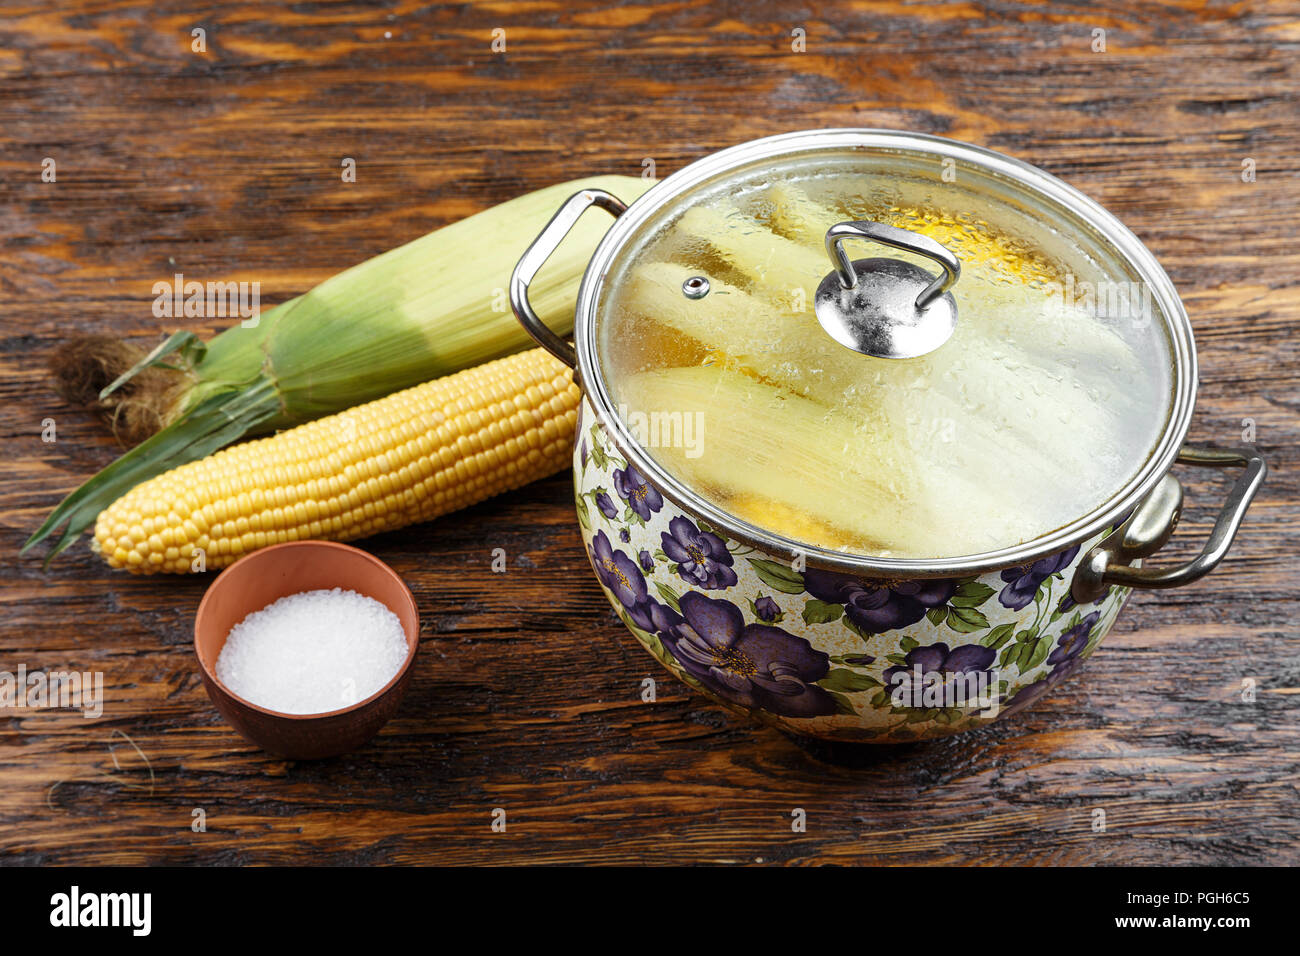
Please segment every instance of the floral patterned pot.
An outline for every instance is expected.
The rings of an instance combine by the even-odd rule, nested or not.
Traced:
[[[1070,594],[1073,577],[1086,552],[1114,530],[1026,565],[965,577],[883,580],[855,577],[754,547],[686,511],[643,478],[584,404],[574,461],[577,511],[592,568],[612,605],[636,639],[683,682],[721,703],[797,734],[833,739],[888,742],[939,736],[966,730],[1027,706],[1085,661],[1110,628],[1132,589],[1109,585],[1096,599],[1081,605]],[[910,671],[911,681],[893,679]]]
[[[1220,562],[1267,470],[1262,458],[1253,452],[1185,447],[1196,383],[1196,367],[1189,322],[1167,277],[1142,244],[1109,214],[1064,184],[1031,167],[962,143],[883,131],[833,130],[773,137],[714,154],[655,185],[629,208],[607,193],[587,189],[569,200],[519,262],[510,296],[516,315],[538,342],[572,367],[585,392],[574,449],[575,505],[591,565],[612,606],[637,640],[682,682],[732,709],[795,734],[845,741],[892,742],[931,738],[971,729],[1029,706],[1091,656],[1135,587],[1173,587],[1198,579]],[[862,557],[806,547],[722,512],[662,468],[634,439],[618,417],[594,357],[600,283],[634,228],[654,220],[667,203],[709,176],[797,149],[814,150],[823,142],[860,148],[919,149],[981,162],[1024,181],[1024,188],[1084,214],[1115,242],[1155,291],[1176,346],[1176,400],[1164,440],[1127,487],[1103,508],[1042,539],[970,558],[909,561]],[[578,298],[574,348],[543,326],[527,302],[528,283],[579,215],[593,204],[620,217],[593,257]],[[1169,471],[1175,463],[1243,469],[1200,556],[1180,566],[1156,569],[1141,565],[1169,539],[1182,510],[1182,488]]]

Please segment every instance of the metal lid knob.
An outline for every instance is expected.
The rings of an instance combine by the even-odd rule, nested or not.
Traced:
[[[836,224],[826,232],[825,247],[836,269],[822,280],[814,297],[814,313],[825,331],[841,344],[860,353],[882,358],[901,359],[923,355],[946,343],[955,328],[958,309],[949,290],[960,276],[960,262],[951,252],[929,237],[881,223],[848,221]],[[843,247],[844,240],[857,237],[926,256],[941,265],[944,274],[936,277],[913,264],[896,259],[878,258],[851,261]]]

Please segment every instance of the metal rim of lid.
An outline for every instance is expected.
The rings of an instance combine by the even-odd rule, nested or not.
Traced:
[[[595,250],[580,286],[576,303],[574,333],[579,370],[588,399],[600,421],[640,473],[678,505],[748,544],[776,553],[799,556],[814,565],[860,576],[947,576],[977,573],[1026,564],[1077,545],[1116,523],[1145,498],[1171,468],[1190,427],[1197,387],[1197,361],[1190,321],[1170,278],[1140,239],[1109,211],[1070,185],[1035,166],[985,148],[938,136],[875,128],[836,128],[780,134],[739,144],[697,160],[651,187],[617,218]],[[854,151],[904,153],[916,158],[962,162],[1007,181],[1021,193],[1077,217],[1097,232],[1151,290],[1153,303],[1167,332],[1172,366],[1171,399],[1165,431],[1137,473],[1104,504],[1055,531],[1026,542],[976,554],[917,559],[887,558],[826,549],[783,536],[740,519],[709,501],[664,468],[634,439],[616,412],[598,359],[596,310],[615,258],[631,236],[681,195],[713,179],[765,161],[788,160],[805,153]]]

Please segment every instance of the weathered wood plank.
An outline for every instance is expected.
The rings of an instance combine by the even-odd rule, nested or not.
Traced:
[[[61,711],[0,712],[0,858],[13,862],[449,862],[1294,863],[1300,860],[1300,582],[1295,555],[1300,539],[1300,260],[1292,227],[1299,198],[1300,9],[1293,4],[825,3],[803,13],[778,3],[564,3],[215,5],[198,17],[180,3],[10,3],[0,24],[0,564],[0,666],[100,668],[108,685],[104,716],[88,721]],[[657,704],[639,702],[640,679],[664,676],[616,622],[588,573],[563,475],[433,524],[367,542],[409,581],[425,616],[420,663],[401,715],[369,749],[323,764],[285,764],[241,742],[209,706],[193,666],[189,627],[206,582],[142,580],[111,573],[83,549],[65,555],[47,572],[15,551],[47,509],[118,451],[92,415],[59,402],[42,368],[46,353],[75,330],[153,337],[150,285],[174,273],[261,281],[264,302],[280,301],[361,259],[529,188],[594,172],[640,173],[648,157],[661,175],[715,149],[770,132],[838,125],[885,125],[953,136],[1007,151],[1062,176],[1111,208],[1152,247],[1182,292],[1196,329],[1203,376],[1193,440],[1233,445],[1249,418],[1274,470],[1227,565],[1197,586],[1136,597],[1087,669],[1024,716],[965,737],[888,750],[829,749],[751,727],[664,679]],[[1190,555],[1213,517],[1223,479],[1189,473],[1189,511],[1170,557]],[[488,830],[492,807],[508,809],[508,833]],[[511,555],[508,574],[490,573],[492,547]],[[191,27],[208,30],[208,53],[190,52]],[[790,832],[792,808],[808,810],[808,833]],[[342,158],[357,159],[358,182],[340,182]],[[58,443],[40,442],[45,417],[58,421]],[[57,160],[58,183],[40,181],[44,157]],[[1258,702],[1240,701],[1242,679],[1258,681]],[[1092,53],[1092,29],[1106,29],[1107,52]],[[207,811],[207,833],[190,830],[195,807]],[[791,51],[793,29],[806,30],[807,53]],[[496,27],[506,29],[507,53],[489,48]],[[1256,182],[1241,181],[1244,159],[1255,160]],[[1093,833],[1094,810],[1106,811],[1107,832]]]

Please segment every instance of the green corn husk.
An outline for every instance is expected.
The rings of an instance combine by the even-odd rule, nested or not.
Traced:
[[[305,294],[263,312],[255,327],[234,326],[205,343],[190,332],[179,330],[99,393],[101,401],[146,370],[167,369],[178,380],[159,416],[162,428],[98,473],[61,502],[23,546],[23,552],[58,533],[45,562],[71,545],[108,505],[137,484],[170,469],[205,456],[238,439],[299,424],[486,361],[512,354],[534,344],[511,312],[505,297],[514,264],[568,196],[584,188],[606,189],[630,203],[654,181],[624,176],[599,176],[554,185],[511,200],[380,255],[331,278]],[[530,300],[543,322],[563,336],[571,331],[576,293],[591,254],[610,224],[606,217],[584,216],[530,285]]]

